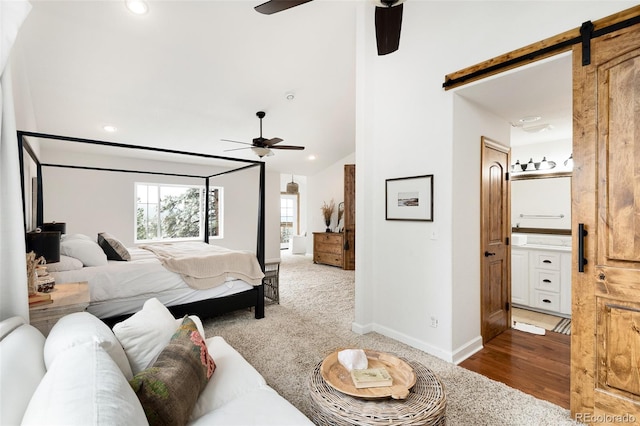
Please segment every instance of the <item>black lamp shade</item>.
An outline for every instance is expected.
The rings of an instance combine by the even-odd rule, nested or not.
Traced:
[[[66,223],[62,222],[54,222],[56,221],[49,223],[43,223],[42,227],[42,231],[57,231],[61,233],[62,234],[66,234]]]
[[[37,257],[43,256],[47,263],[54,263],[60,261],[60,239],[61,233],[58,231],[45,231],[41,232],[30,232],[26,234],[26,245],[27,253],[33,251]]]

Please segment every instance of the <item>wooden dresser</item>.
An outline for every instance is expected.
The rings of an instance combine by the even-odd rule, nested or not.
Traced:
[[[341,267],[342,269],[344,260],[343,254],[344,239],[343,241],[344,233],[314,232],[313,237],[314,246],[313,247],[313,259],[314,263],[318,263]]]

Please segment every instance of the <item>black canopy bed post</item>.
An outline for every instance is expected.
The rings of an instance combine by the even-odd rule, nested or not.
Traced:
[[[204,242],[209,244],[209,207],[210,209],[209,200],[210,182],[210,178],[206,176],[205,181],[205,203],[204,216],[205,214],[204,221]]]
[[[24,141],[24,132],[18,131],[17,134],[18,148],[20,167],[20,172],[22,195],[23,218],[25,235],[29,230],[29,224],[27,224],[26,202],[25,181],[24,158],[24,151],[26,151],[31,160],[35,163],[36,167],[36,215],[35,219],[36,227],[42,226],[43,222],[43,204],[42,171],[42,166],[38,158],[30,145]]]
[[[260,162],[259,192],[258,221],[257,244],[257,258],[263,272],[265,271],[265,198],[265,162]],[[264,317],[264,283],[263,283],[257,287],[257,300],[255,316],[257,320]]]

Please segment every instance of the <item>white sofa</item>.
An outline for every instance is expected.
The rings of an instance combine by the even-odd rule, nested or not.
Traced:
[[[0,422],[2,426],[18,424],[77,425],[127,425],[148,424],[143,407],[128,381],[134,371],[130,360],[151,348],[149,344],[164,325],[146,323],[150,318],[138,318],[137,324],[119,333],[123,337],[124,345],[117,337],[116,326],[113,331],[89,313],[84,312],[63,317],[53,328],[47,339],[35,328],[25,323],[22,318],[14,317],[0,323]],[[200,394],[188,420],[189,425],[299,425],[312,424],[303,414],[266,384],[264,378],[233,348],[220,336],[206,339],[207,348],[216,365],[215,371]],[[156,358],[158,354],[144,353],[142,357]],[[175,328],[182,321],[174,319]],[[201,331],[201,324],[194,320]],[[137,342],[139,338],[147,341]]]

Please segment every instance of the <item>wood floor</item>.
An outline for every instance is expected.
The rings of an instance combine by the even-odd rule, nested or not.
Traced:
[[[461,363],[460,366],[488,377],[541,399],[549,401],[564,408],[569,408],[570,394],[570,336],[548,331],[544,336],[532,334],[510,329],[488,342],[482,350]]]

